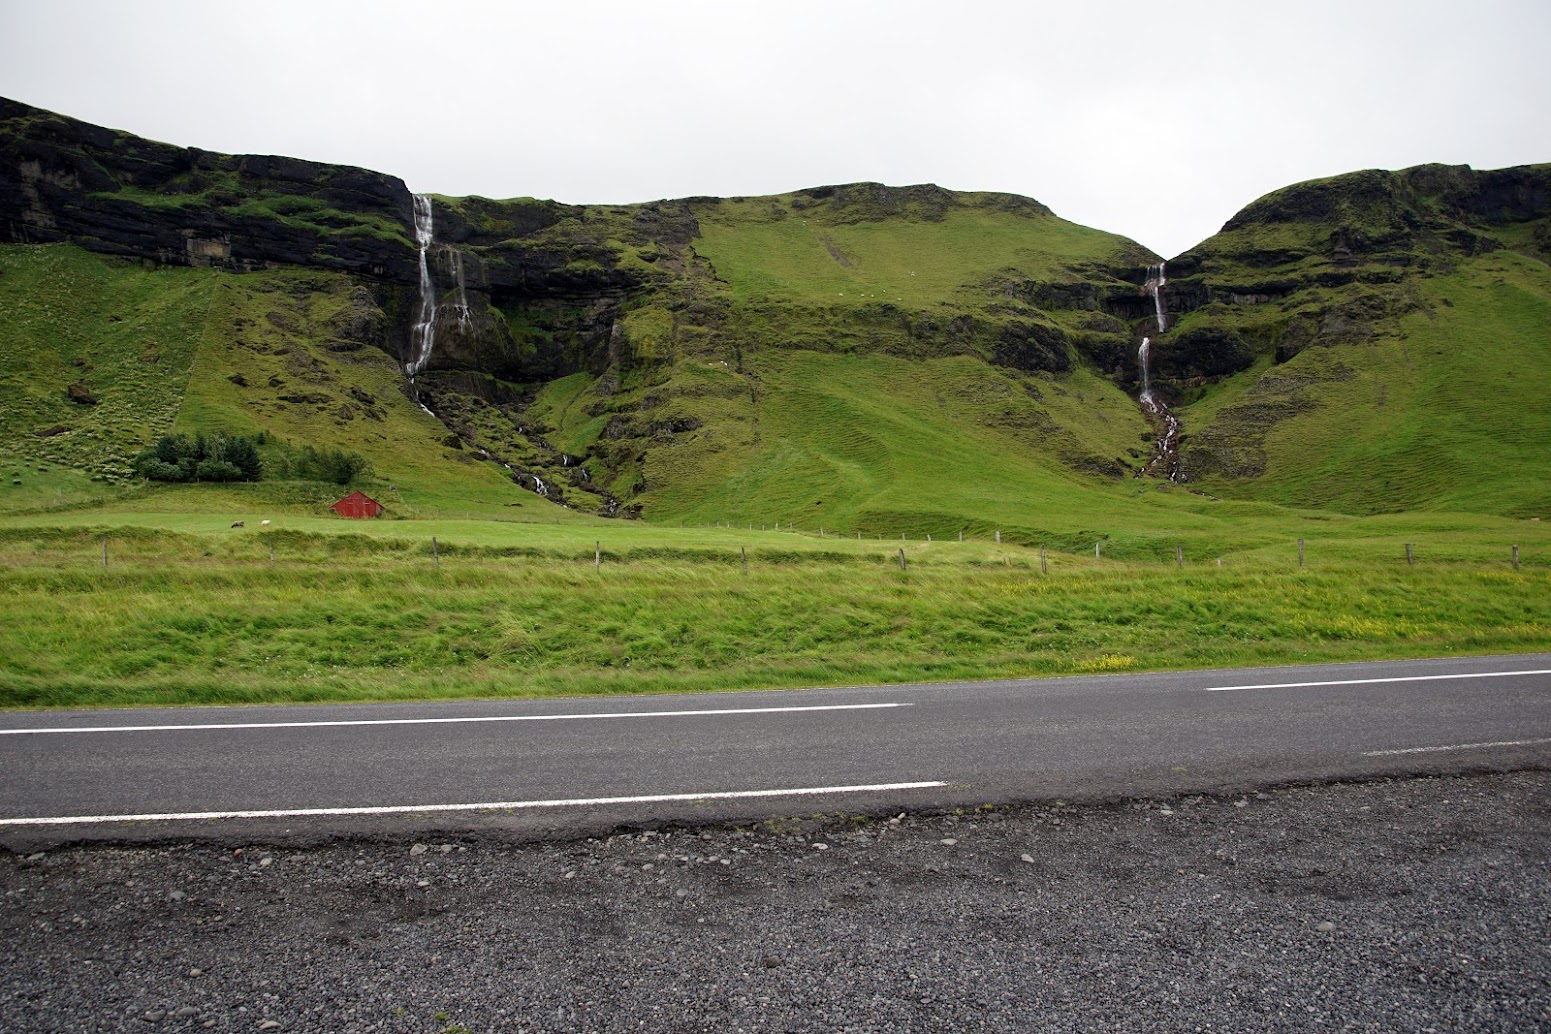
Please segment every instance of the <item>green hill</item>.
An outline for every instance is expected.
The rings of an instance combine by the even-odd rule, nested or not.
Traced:
[[[1551,416],[1539,389],[1551,371],[1551,165],[1480,174],[1464,168],[1425,166],[1398,173],[1366,172],[1289,187],[1247,206],[1223,231],[1175,261],[1172,290],[1186,308],[1154,353],[1178,392],[1187,431],[1182,457],[1193,482],[1219,493],[1357,514],[1430,508],[1533,517],[1551,510],[1545,467]]]
[[[1356,515],[1437,509],[1529,518],[1551,510],[1545,441],[1551,414],[1537,397],[1551,361],[1550,166],[1490,172],[1427,166],[1399,173],[1366,172],[1290,187],[1250,204],[1216,236],[1170,262],[1163,298],[1173,320],[1160,334],[1143,283],[1157,257],[1129,240],[1066,222],[1032,199],[921,186],[839,185],[762,198],[696,198],[617,206],[567,206],[537,199],[432,198],[435,234],[426,255],[438,305],[430,362],[416,370],[410,329],[421,297],[411,196],[400,180],[363,170],[177,148],[2,100],[0,107],[0,289],[0,509],[14,511],[91,502],[196,510],[247,498],[318,513],[340,486],[288,477],[299,449],[344,449],[371,462],[365,485],[399,517],[465,514],[544,522],[633,515],[664,523],[737,523],[897,535],[1002,529],[1026,542],[1130,537],[1147,554],[1185,530],[1217,542],[1222,514],[1247,515],[1213,499]],[[273,476],[257,485],[155,487],[133,476],[134,455],[168,433],[257,435]],[[1182,418],[1181,487],[1136,478],[1152,450],[1153,427],[1135,404],[1141,336],[1154,337],[1154,386]]]

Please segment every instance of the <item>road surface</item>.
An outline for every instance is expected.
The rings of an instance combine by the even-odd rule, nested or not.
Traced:
[[[381,831],[497,829],[539,835],[689,820],[740,820],[835,811],[853,812],[1250,789],[1294,782],[1551,765],[1551,654],[1456,659],[771,692],[438,703],[8,713],[0,717],[0,845],[232,835],[239,830],[298,836]]]

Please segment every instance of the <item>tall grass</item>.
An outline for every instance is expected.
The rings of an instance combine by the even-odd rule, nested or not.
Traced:
[[[747,574],[739,552],[711,538],[608,550],[597,567],[592,550],[565,539],[518,546],[424,541],[289,533],[275,538],[276,562],[259,536],[238,543],[144,529],[116,530],[105,570],[96,530],[10,531],[0,537],[0,705],[18,707],[407,699],[676,691],[1002,677],[1551,649],[1551,570],[1546,566],[1427,561],[1408,567],[1402,557],[1326,560],[1301,570],[1285,557],[1175,567],[1048,553],[1044,572],[1034,551],[984,544],[908,545],[908,570],[898,569],[896,545],[820,543],[795,535],[783,551],[773,535],[749,553]]]

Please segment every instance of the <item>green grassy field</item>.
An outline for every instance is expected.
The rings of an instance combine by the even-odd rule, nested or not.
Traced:
[[[1551,535],[1525,540],[1515,572],[1506,541],[1528,522],[1484,531],[1472,520],[1433,523],[1378,519],[1306,540],[1306,567],[1298,567],[1296,540],[1271,541],[1221,558],[1191,556],[1183,566],[1046,550],[985,541],[860,541],[806,533],[615,524],[603,532],[558,525],[456,521],[345,523],[290,517],[266,529],[229,529],[208,515],[123,514],[5,520],[0,529],[0,705],[15,707],[237,703],[688,691],[1042,675],[1551,649]],[[1414,566],[1405,562],[1404,541],[1413,542]]]

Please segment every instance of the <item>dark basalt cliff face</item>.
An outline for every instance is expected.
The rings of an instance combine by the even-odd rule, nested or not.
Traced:
[[[0,98],[0,240],[18,243],[70,242],[94,251],[164,264],[206,266],[242,271],[286,265],[321,267],[354,275],[367,285],[382,312],[370,343],[404,358],[410,317],[419,290],[411,192],[400,178],[362,169],[270,156],[226,155],[154,142]],[[470,310],[533,305],[545,338],[563,342],[535,369],[526,369],[504,319],[467,319],[444,335],[448,349],[436,357],[438,365],[486,364],[499,375],[561,374],[584,366],[583,357],[605,349],[612,321],[608,312],[640,279],[619,269],[615,251],[586,241],[535,240],[569,209],[541,202],[483,203],[481,232],[448,206],[437,204],[438,244],[431,256],[441,292],[455,285],[453,245],[464,245]],[[545,308],[565,318],[546,323]],[[592,316],[575,316],[577,306]]]
[[[400,179],[369,171],[277,157],[226,155],[154,142],[50,113],[0,98],[0,222],[4,240],[23,243],[69,241],[96,251],[173,263],[243,269],[280,264],[317,265],[412,285],[416,275],[415,250],[405,231],[412,218],[410,192]]]

